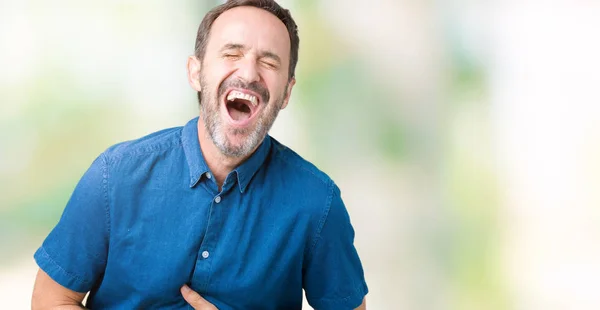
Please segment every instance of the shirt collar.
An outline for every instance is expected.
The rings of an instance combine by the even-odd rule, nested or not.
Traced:
[[[188,163],[190,175],[190,187],[194,187],[198,182],[203,174],[209,171],[208,167],[202,155],[198,137],[198,116],[188,122],[183,128],[181,137],[183,149]]]
[[[266,135],[265,139],[252,155],[244,162],[234,170],[237,175],[240,192],[244,192],[252,178],[263,164],[268,155],[270,151],[271,145],[271,137],[268,135]]]
[[[190,187],[194,187],[200,180],[203,174],[209,171],[208,167],[202,154],[198,138],[198,116],[188,122],[183,128],[182,133],[182,144],[189,168],[190,174]],[[271,138],[268,134],[261,144],[253,154],[244,162],[239,166],[233,170],[236,174],[240,192],[244,192],[252,178],[262,165],[270,152],[271,144]]]

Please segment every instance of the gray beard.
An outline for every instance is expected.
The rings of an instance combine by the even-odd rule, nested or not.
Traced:
[[[218,97],[213,96],[209,93],[202,93],[199,95],[200,101],[200,113],[205,125],[206,131],[213,142],[224,156],[238,158],[249,156],[264,139],[271,128],[279,112],[286,94],[281,98],[275,102],[271,103],[274,107],[267,106],[262,112],[263,114],[258,117],[254,128],[238,129],[229,129],[228,132],[233,135],[245,135],[246,137],[240,145],[232,145],[229,140],[219,113],[219,106]]]

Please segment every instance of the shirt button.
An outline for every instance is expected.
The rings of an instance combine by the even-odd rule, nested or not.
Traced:
[[[206,172],[206,174],[205,174],[208,179],[211,179],[212,177],[211,173],[210,172]]]
[[[221,197],[219,196],[218,196],[215,198],[215,202],[218,203],[222,202],[221,201]]]
[[[202,257],[205,259],[207,259],[209,256],[210,255],[208,251],[203,251],[202,253]]]

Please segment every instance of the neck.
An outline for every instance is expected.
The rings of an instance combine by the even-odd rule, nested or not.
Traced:
[[[211,139],[209,134],[206,130],[202,117],[198,118],[198,137],[202,154],[207,165],[212,174],[215,178],[220,190],[228,174],[250,157],[254,150],[248,155],[243,157],[232,157],[224,155],[217,147]]]

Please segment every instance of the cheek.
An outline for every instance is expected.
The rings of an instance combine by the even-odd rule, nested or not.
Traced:
[[[263,77],[271,95],[271,100],[279,100],[279,99],[283,94],[284,93],[287,86],[287,79],[283,79],[281,76],[277,76],[273,75],[271,76],[267,75],[263,76]]]
[[[206,66],[203,72],[204,77],[208,85],[215,89],[234,71],[234,67],[230,64],[225,62],[220,62],[214,61],[210,65]]]

